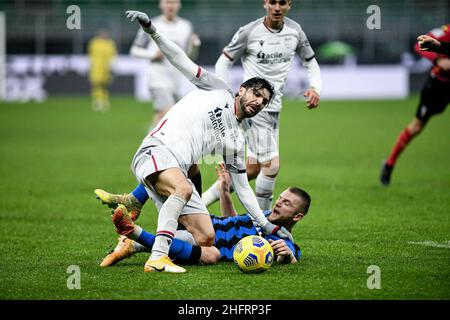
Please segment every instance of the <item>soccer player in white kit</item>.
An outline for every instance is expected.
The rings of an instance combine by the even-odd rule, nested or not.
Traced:
[[[233,64],[240,58],[244,71],[244,80],[254,77],[263,77],[275,85],[275,96],[267,107],[256,116],[248,120],[251,128],[246,132],[247,144],[247,162],[246,166],[249,181],[256,178],[255,191],[258,202],[262,210],[270,210],[276,178],[280,167],[278,142],[279,120],[282,105],[283,87],[286,81],[291,63],[296,53],[299,56],[307,72],[310,88],[304,93],[308,109],[316,108],[319,104],[321,88],[320,68],[316,60],[315,55],[304,32],[299,24],[284,16],[291,8],[292,0],[264,0],[264,7],[267,12],[266,16],[258,19],[240,28],[226,47],[216,63],[216,73],[229,84],[229,72]],[[207,207],[219,199],[219,194],[217,182],[201,195]]]
[[[140,28],[131,47],[130,52],[132,56],[145,59],[149,61],[148,74],[148,84],[152,99],[154,111],[152,124],[152,128],[159,122],[164,115],[180,98],[179,92],[183,79],[183,75],[164,58],[164,56],[149,35]],[[152,24],[157,28],[159,33],[163,34],[186,52],[189,57],[193,60],[198,56],[199,48],[201,43],[199,38],[194,32],[192,23],[186,19],[178,16],[181,5],[181,0],[160,0],[159,4],[162,14],[156,17],[152,18]]]
[[[283,238],[293,238],[286,228],[274,225],[265,217],[248,182],[245,166],[244,153],[245,140],[241,126],[243,120],[254,116],[269,103],[273,95],[273,86],[267,80],[255,77],[243,83],[235,96],[226,83],[215,75],[208,72],[192,62],[178,46],[157,31],[146,14],[138,11],[127,11],[127,17],[140,23],[144,31],[150,35],[166,58],[187,78],[198,88],[185,96],[170,109],[156,126],[144,139],[132,161],[132,170],[139,182],[143,184],[158,209],[158,223],[155,242],[150,257],[143,268],[145,272],[159,271],[179,273],[187,270],[175,264],[169,259],[168,254],[172,240],[177,232],[178,222],[182,223],[198,245],[212,245],[214,240],[214,231],[209,214],[203,202],[187,176],[190,166],[200,160],[202,156],[214,153],[222,153],[238,197],[257,225],[267,234],[275,234]],[[120,206],[115,210],[126,210],[124,206]]]

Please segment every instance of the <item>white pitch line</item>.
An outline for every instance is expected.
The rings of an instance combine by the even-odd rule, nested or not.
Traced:
[[[439,248],[445,248],[450,249],[450,241],[439,242],[435,241],[428,241],[416,242],[410,241],[407,243],[411,244],[427,246]]]

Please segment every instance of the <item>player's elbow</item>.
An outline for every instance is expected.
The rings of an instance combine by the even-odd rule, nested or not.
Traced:
[[[201,247],[201,252],[200,263],[205,264],[213,264],[217,263],[220,259],[221,255],[219,250],[215,247],[211,246],[209,247]]]

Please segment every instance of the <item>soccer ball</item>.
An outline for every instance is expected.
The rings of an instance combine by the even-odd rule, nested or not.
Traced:
[[[273,262],[274,258],[274,254],[273,250],[271,246],[267,240],[259,236],[247,236],[240,240],[235,246],[233,254],[233,258],[235,263],[242,272],[247,273],[259,273],[267,271],[271,266]]]

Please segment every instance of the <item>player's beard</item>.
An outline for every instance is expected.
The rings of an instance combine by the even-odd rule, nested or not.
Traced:
[[[255,112],[248,111],[247,108],[248,104],[246,98],[245,100],[245,96],[242,96],[240,99],[240,104],[242,113],[244,114],[245,118],[249,118],[255,116],[259,111],[259,107],[254,107],[256,108]]]

